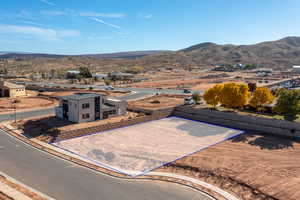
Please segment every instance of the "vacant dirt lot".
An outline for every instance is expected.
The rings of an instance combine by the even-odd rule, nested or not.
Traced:
[[[127,105],[132,106],[144,109],[154,110],[164,108],[172,107],[176,106],[181,105],[184,103],[184,96],[186,95],[177,95],[179,96],[173,95],[157,95],[159,96],[155,96],[147,98],[141,100],[133,101],[129,101]]]
[[[24,97],[10,98],[0,98],[0,113],[9,112],[15,111],[14,110],[14,106],[16,106],[17,111],[25,110],[30,109],[38,109],[48,107],[55,106],[58,104],[57,100],[48,98],[38,97],[33,95],[31,96]],[[16,103],[13,102],[15,101]]]
[[[285,139],[269,136],[265,136],[257,134],[245,134],[202,151],[193,155],[177,161],[163,168],[158,171],[163,171],[172,172],[198,178],[225,189],[229,191],[244,200],[261,200],[265,199],[272,200],[276,199],[285,200],[300,200],[300,141]]]
[[[150,88],[189,88],[195,86],[199,84],[213,82],[220,82],[228,80],[228,78],[212,79],[190,79],[184,80],[186,79],[181,79],[167,80],[169,78],[166,78],[166,80],[154,81],[136,83],[129,85],[133,87]]]
[[[241,133],[241,131],[180,118],[176,117],[171,117],[162,119],[111,130],[95,134],[65,140],[54,143],[54,145],[99,162],[109,166],[114,169],[118,170],[133,176],[141,174],[175,160],[183,156],[207,147],[213,144],[221,141],[227,138]]]

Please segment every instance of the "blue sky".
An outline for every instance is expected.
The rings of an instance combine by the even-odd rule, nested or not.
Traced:
[[[300,0],[294,0],[162,0],[59,0],[2,0],[0,8],[0,51],[18,51],[65,54],[107,53],[111,52],[145,50],[176,50],[203,42],[215,42],[221,44],[250,44],[269,40],[273,40],[288,36],[300,36]]]

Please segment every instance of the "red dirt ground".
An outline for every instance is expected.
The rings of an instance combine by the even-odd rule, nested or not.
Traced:
[[[198,178],[214,185],[216,185],[234,194],[241,199],[246,200],[273,200],[277,199],[284,200],[300,200],[300,141],[269,136],[257,134],[246,134],[216,145],[200,152],[177,161],[158,170],[161,171],[172,172]]]

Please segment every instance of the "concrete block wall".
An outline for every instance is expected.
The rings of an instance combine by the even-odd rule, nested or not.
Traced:
[[[145,122],[155,120],[161,119],[169,116],[170,115],[172,110],[169,109],[156,114],[148,115],[131,119],[124,120],[119,122],[111,123],[109,123],[97,126],[68,131],[64,131],[59,133],[58,137],[56,137],[54,142],[57,142],[63,140],[77,137],[95,133],[100,132],[101,132],[113,129],[120,128]]]
[[[300,123],[293,122],[282,120],[272,119],[247,115],[241,115],[236,113],[230,112],[223,112],[214,110],[206,109],[196,109],[189,107],[184,106],[182,107],[178,107],[174,110],[173,115],[190,119],[221,125],[243,130],[259,132],[273,135],[280,136],[295,138],[300,138]]]

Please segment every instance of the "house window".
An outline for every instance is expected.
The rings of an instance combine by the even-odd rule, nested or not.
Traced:
[[[90,107],[90,104],[89,103],[85,103],[83,104],[82,105],[82,109],[86,109]]]
[[[109,116],[110,115],[112,115],[116,114],[116,110],[110,110],[112,111],[108,111]]]
[[[82,119],[86,119],[90,118],[90,114],[88,113],[82,115]]]

